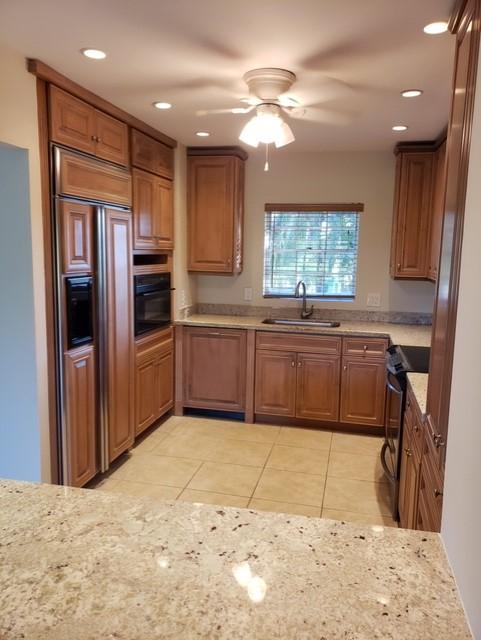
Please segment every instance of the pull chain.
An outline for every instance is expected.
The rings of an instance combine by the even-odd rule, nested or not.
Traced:
[[[265,172],[269,171],[269,161],[268,156],[269,146],[270,145],[266,144],[266,158],[265,162],[264,169]]]

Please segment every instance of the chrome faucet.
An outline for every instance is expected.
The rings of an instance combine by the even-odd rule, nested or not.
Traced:
[[[297,284],[295,290],[295,297],[298,298],[300,297],[300,291],[302,287],[302,294],[303,304],[301,312],[301,318],[306,319],[312,316],[314,309],[313,304],[308,312],[307,307],[307,301],[306,286],[304,281],[300,280]]]

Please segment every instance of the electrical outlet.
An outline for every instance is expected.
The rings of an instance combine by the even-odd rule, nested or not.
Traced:
[[[251,287],[245,287],[244,290],[244,300],[247,301],[252,301],[252,299],[253,291]]]
[[[370,307],[380,307],[381,305],[381,294],[379,293],[368,293],[367,298],[367,306]]]

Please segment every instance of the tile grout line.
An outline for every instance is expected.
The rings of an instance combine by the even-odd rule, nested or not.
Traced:
[[[272,442],[271,447],[267,456],[266,457],[265,461],[253,490],[249,498],[248,504],[248,508],[250,508],[250,504],[253,498],[255,492],[258,486],[264,472],[266,468],[267,463],[272,453],[272,451],[276,443],[276,441]],[[277,438],[279,437],[280,431],[278,432]]]

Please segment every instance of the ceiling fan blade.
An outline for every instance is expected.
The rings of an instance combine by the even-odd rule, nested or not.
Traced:
[[[200,117],[209,115],[224,114],[230,113],[231,114],[246,114],[253,110],[256,107],[253,106],[249,107],[239,107],[223,109],[219,109],[199,110],[196,111],[196,116],[200,116]]]
[[[294,119],[333,125],[341,126],[349,124],[354,118],[356,114],[355,113],[316,107],[296,107],[294,108],[284,108],[288,115]]]

